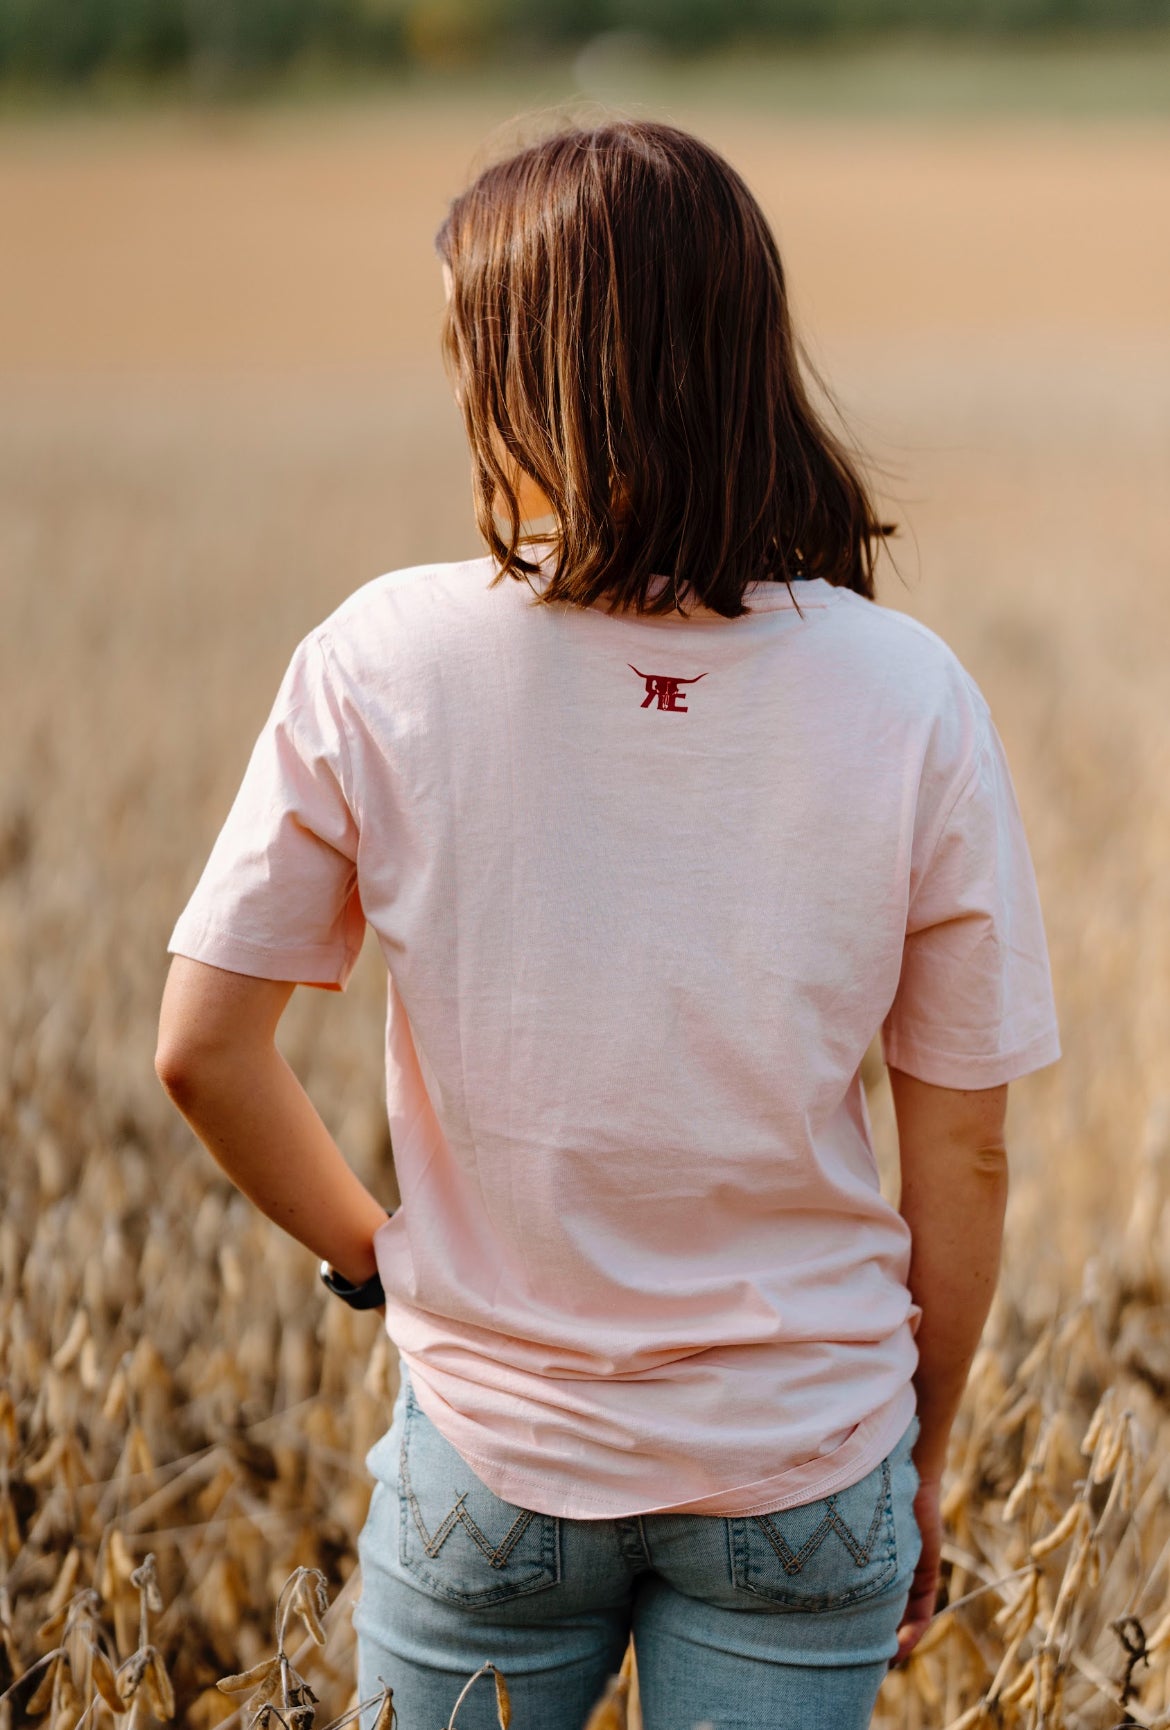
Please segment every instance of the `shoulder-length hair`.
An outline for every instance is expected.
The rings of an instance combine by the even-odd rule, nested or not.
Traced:
[[[740,176],[709,146],[683,131],[658,123],[623,121],[559,132],[489,167],[452,203],[435,244],[452,277],[442,342],[471,447],[476,521],[503,575],[525,580],[539,568],[523,556],[518,470],[547,494],[555,517],[555,565],[537,600],[649,613],[684,612],[687,599],[731,618],[748,611],[743,592],[749,583],[819,577],[873,599],[876,546],[894,527],[881,521],[851,456],[815,413],[801,376],[778,248],[763,213]]]

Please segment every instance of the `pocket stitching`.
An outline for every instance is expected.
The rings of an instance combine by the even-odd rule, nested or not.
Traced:
[[[860,1543],[856,1534],[837,1511],[837,1494],[830,1495],[826,1500],[826,1512],[820,1524],[797,1552],[792,1551],[782,1533],[773,1526],[771,1515],[754,1516],[754,1520],[764,1533],[787,1573],[792,1577],[802,1571],[806,1561],[818,1550],[830,1531],[835,1530],[853,1557],[856,1566],[863,1567],[869,1563],[881,1526],[883,1515],[890,1502],[890,1471],[888,1460],[881,1461],[882,1485],[864,1543]]]
[[[465,1507],[466,1491],[460,1494],[455,1504],[432,1534],[428,1533],[417,1498],[410,1483],[407,1464],[404,1458],[402,1465],[403,1490],[408,1499],[412,1515],[426,1554],[432,1559],[437,1557],[456,1525],[461,1525],[483,1554],[491,1567],[498,1569],[505,1567],[520,1538],[535,1516],[531,1511],[521,1511],[500,1544],[494,1547]]]
[[[427,1585],[436,1596],[471,1607],[485,1607],[547,1589],[561,1583],[560,1519],[521,1509],[499,1546],[493,1548],[470,1514],[461,1507],[467,1492],[461,1493],[456,1504],[436,1530],[434,1543],[426,1530],[418,1500],[411,1484],[408,1461],[408,1448],[412,1419],[420,1413],[412,1393],[407,1394],[399,1463],[399,1495],[404,1514],[407,1509],[423,1543],[424,1553],[433,1560],[457,1524],[461,1524],[493,1568],[504,1569],[524,1532],[539,1517],[540,1560],[535,1564],[543,1575],[527,1583],[503,1580],[495,1589],[460,1591],[408,1555],[405,1520],[400,1524],[400,1561],[405,1570]]]
[[[897,1575],[897,1559],[891,1471],[888,1458],[881,1462],[881,1483],[863,1552],[859,1557],[857,1536],[836,1512],[837,1494],[825,1499],[833,1508],[798,1552],[793,1552],[781,1533],[769,1527],[769,1516],[728,1519],[729,1556],[734,1586],[760,1599],[796,1609],[828,1609],[847,1606],[878,1593]],[[776,1588],[752,1583],[749,1529],[753,1524],[763,1532],[776,1556],[790,1578],[802,1571],[805,1563],[833,1529],[837,1530],[858,1567],[866,1566],[870,1559],[884,1523],[888,1534],[888,1545],[875,1578],[838,1591],[802,1594],[784,1590],[782,1581]],[[777,1538],[796,1565],[791,1567],[777,1543]]]

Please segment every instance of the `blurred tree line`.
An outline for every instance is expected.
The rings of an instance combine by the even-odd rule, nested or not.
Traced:
[[[472,60],[506,49],[569,48],[606,31],[638,31],[673,48],[700,49],[738,38],[808,39],[920,29],[952,33],[1008,33],[1129,28],[1170,23],[1170,0],[0,0],[0,76],[79,82],[107,69],[141,75],[180,73],[209,76],[270,71],[313,56],[325,60],[397,63]]]

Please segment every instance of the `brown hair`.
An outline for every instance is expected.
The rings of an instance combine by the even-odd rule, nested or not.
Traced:
[[[766,219],[742,179],[713,149],[683,131],[658,123],[621,121],[559,132],[489,167],[452,204],[435,243],[453,278],[442,340],[471,445],[477,523],[504,574],[523,580],[538,568],[523,556],[515,472],[524,471],[545,491],[556,517],[555,568],[539,599],[649,613],[682,612],[687,598],[730,618],[743,614],[746,584],[817,576],[873,599],[875,543],[894,529],[878,520],[870,495],[845,448],[817,417],[800,373],[779,253]]]

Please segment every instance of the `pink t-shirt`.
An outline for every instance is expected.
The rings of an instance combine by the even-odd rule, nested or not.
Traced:
[[[650,618],[532,604],[531,591],[482,559],[392,572],[361,588],[297,648],[232,810],[170,944],[171,951],[250,976],[344,987],[369,922],[388,965],[387,1102],[402,1205],[375,1237],[390,1332],[409,1366],[419,1404],[485,1483],[513,1504],[586,1519],[664,1510],[745,1515],[810,1501],[864,1477],[913,1417],[918,1310],[908,1294],[909,1230],[880,1191],[859,1065],[879,1028],[888,1062],[928,1082],[969,1090],[1011,1081],[1060,1057],[1044,932],[1030,857],[1001,743],[979,690],[945,643],[920,623],[820,581],[750,589],[751,615]]]

